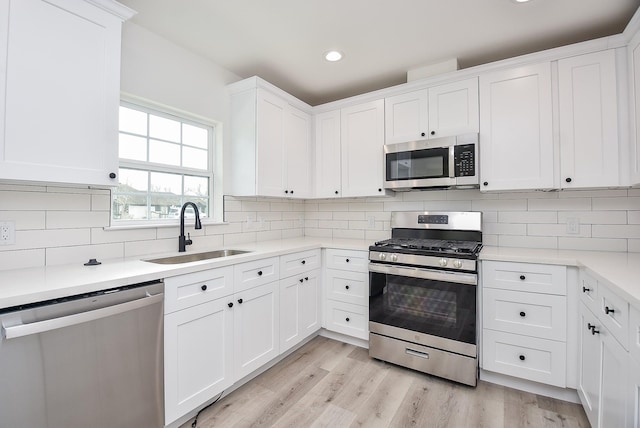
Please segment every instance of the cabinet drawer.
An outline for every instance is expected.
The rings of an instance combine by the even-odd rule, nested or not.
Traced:
[[[329,249],[328,249],[326,251],[326,267],[332,269],[336,269],[360,272],[368,272],[368,252],[364,251]]]
[[[483,333],[483,369],[560,387],[566,387],[566,346],[564,342],[541,339],[485,329]]]
[[[331,300],[326,300],[325,322],[325,326],[328,330],[341,333],[361,339],[368,340],[368,307]]]
[[[369,278],[368,273],[355,272],[327,269],[327,275],[326,288],[327,298],[344,302],[366,306],[368,305],[369,293]]]
[[[256,286],[265,284],[279,279],[279,261],[278,257],[274,257],[240,264],[234,266],[235,288],[235,293],[252,288]]]
[[[232,294],[234,290],[233,283],[233,265],[221,268],[208,270],[174,277],[165,278],[165,302],[164,309],[165,313],[169,313],[206,302],[214,300],[218,298]]]
[[[630,307],[629,318],[629,350],[631,355],[636,361],[640,362],[640,310],[634,307]]]
[[[486,288],[483,292],[483,320],[485,328],[529,336],[562,341],[566,340],[566,297],[562,296],[520,292]]]
[[[483,281],[483,287],[488,288],[495,288],[520,291],[553,294],[562,295],[566,295],[566,267],[564,266],[522,263],[482,261]]]
[[[605,287],[600,282],[598,293],[599,301],[600,305],[599,312],[596,312],[596,316],[602,321],[605,326],[624,348],[628,349],[629,307],[628,303]]]
[[[319,268],[321,264],[321,251],[319,249],[284,255],[280,257],[280,277],[285,278],[315,269]]]
[[[594,278],[585,272],[583,268],[582,270],[581,268],[579,278],[579,287],[578,294],[580,295],[580,299],[584,302],[586,306],[594,312],[598,312],[598,281]]]

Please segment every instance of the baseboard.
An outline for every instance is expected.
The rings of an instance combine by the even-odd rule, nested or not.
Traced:
[[[576,390],[567,388],[562,388],[530,381],[480,369],[480,380],[535,394],[541,395],[564,401],[581,404]]]
[[[339,341],[367,349],[369,348],[369,344],[368,340],[365,340],[340,333],[332,331],[322,328],[319,333],[319,335],[327,338]]]

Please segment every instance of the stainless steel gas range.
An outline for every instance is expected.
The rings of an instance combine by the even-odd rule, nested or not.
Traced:
[[[482,245],[481,212],[393,212],[391,218],[392,238],[370,246],[369,258],[370,292],[369,353],[372,357],[469,385],[476,386],[478,374],[476,316],[478,271],[477,261]]]

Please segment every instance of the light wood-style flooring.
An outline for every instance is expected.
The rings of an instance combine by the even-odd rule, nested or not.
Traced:
[[[370,358],[366,349],[322,337],[317,337],[270,369],[225,397],[201,413],[197,426],[201,428],[222,427],[290,427],[295,428],[318,427],[418,427],[422,428],[441,427],[453,428],[474,427],[506,428],[529,427],[590,427],[581,405],[556,400],[480,381],[476,388],[461,385]],[[191,427],[191,422],[183,427]]]

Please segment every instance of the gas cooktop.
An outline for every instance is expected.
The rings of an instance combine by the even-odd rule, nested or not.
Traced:
[[[391,239],[376,242],[372,247],[379,251],[408,250],[416,250],[416,253],[423,252],[428,252],[442,254],[461,254],[476,255],[482,247],[480,242],[452,240],[430,239],[391,238]]]

